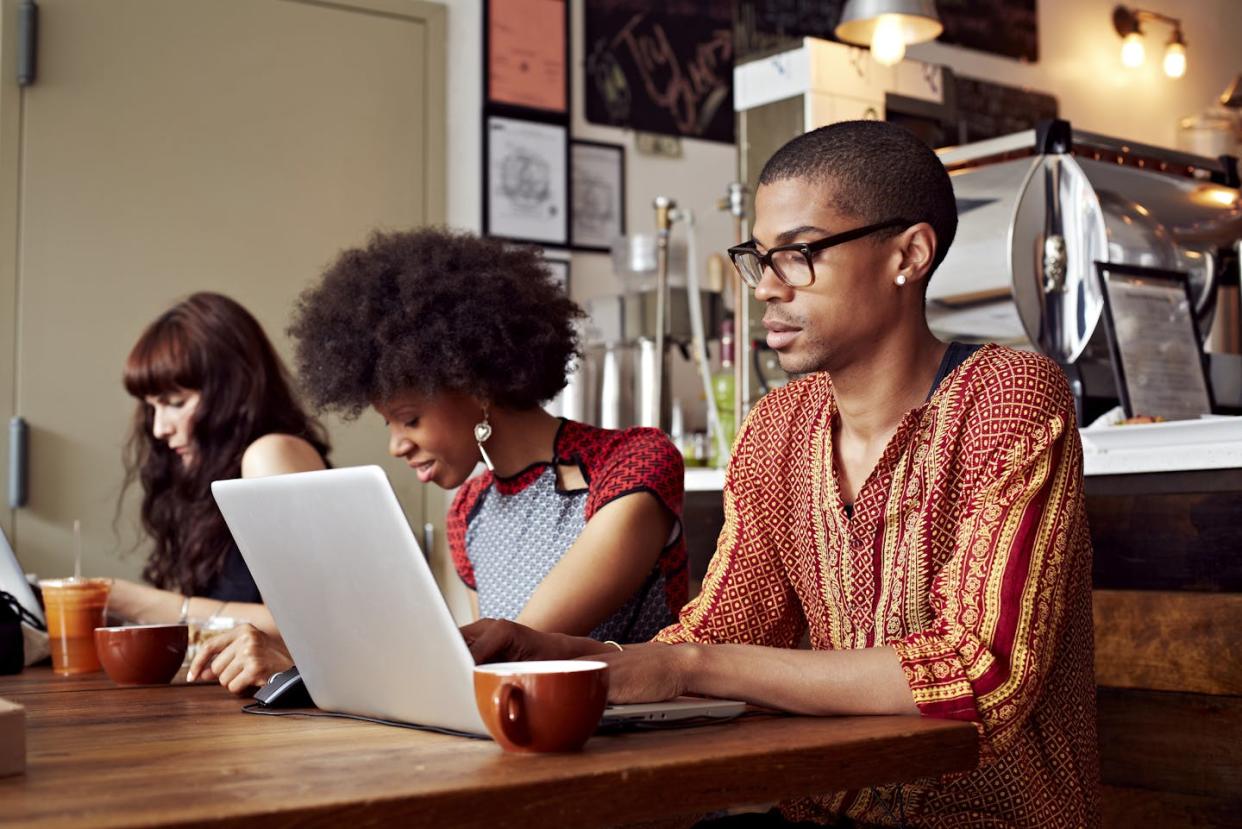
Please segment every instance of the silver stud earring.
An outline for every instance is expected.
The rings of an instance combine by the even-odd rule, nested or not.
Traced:
[[[494,471],[494,466],[490,458],[483,445],[492,435],[493,430],[488,418],[488,411],[486,405],[483,409],[483,420],[474,426],[473,434],[484,462],[489,471]]]
[[[895,284],[899,287],[903,286],[907,283],[907,279],[906,274],[902,273],[897,275],[895,279]]]

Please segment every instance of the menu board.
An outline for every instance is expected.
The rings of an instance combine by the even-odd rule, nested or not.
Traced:
[[[645,0],[587,0],[585,7],[585,109],[588,122],[629,128],[641,131],[731,143],[734,139],[732,80],[734,58],[731,0],[700,2],[669,0],[658,4]]]
[[[846,0],[738,0],[735,39],[739,61],[798,47],[803,37],[835,40],[834,32]]]
[[[1039,61],[1037,0],[937,0],[936,7],[945,29],[938,42],[997,54],[1032,63]]]
[[[1169,420],[1192,419],[1211,413],[1212,403],[1193,306],[1184,274],[1150,269],[1097,263],[1104,290],[1106,321],[1119,393],[1127,416],[1153,416]]]

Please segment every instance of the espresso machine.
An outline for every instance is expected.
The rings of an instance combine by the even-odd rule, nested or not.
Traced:
[[[940,151],[939,155],[952,177],[959,213],[959,230],[946,258],[928,284],[927,309],[930,326],[941,339],[1000,343],[1041,352],[1057,360],[1067,372],[1080,404],[1080,419],[1113,406],[1117,393],[1102,319],[1104,299],[1096,272],[1096,262],[1160,268],[1187,273],[1199,328],[1204,333],[1217,407],[1228,411],[1242,406],[1242,344],[1239,339],[1238,245],[1242,235],[1242,222],[1237,161],[1231,157],[1208,158],[1076,130],[1067,122],[1058,120],[1039,123],[1036,129]]]
[[[1189,274],[1200,332],[1204,332],[1216,407],[1226,411],[1242,409],[1242,335],[1239,328],[1238,243],[1242,230],[1236,159],[1194,155],[1076,130],[1066,121],[1050,121],[1030,130],[943,150],[938,154],[951,173],[960,213],[956,239],[928,286],[928,320],[941,340],[993,341],[1046,353],[1064,366],[1087,416],[1113,407],[1117,394],[1102,317],[1103,301],[1094,262],[1160,267]],[[797,134],[837,121],[858,118],[953,123],[956,103],[949,69],[908,59],[893,67],[879,66],[865,51],[807,37],[799,47],[737,65],[734,102],[738,117],[740,180],[753,183],[770,154]],[[762,330],[750,330],[751,340],[762,339]],[[752,325],[760,316],[752,306]]]
[[[719,279],[711,280],[699,272],[693,213],[678,207],[673,199],[661,196],[654,199],[655,232],[633,234],[616,239],[611,254],[619,291],[592,299],[586,304],[590,323],[583,333],[584,352],[571,380],[570,397],[575,408],[566,415],[610,429],[649,425],[675,434],[681,431],[687,418],[706,427],[713,421],[711,400],[702,393],[708,361],[706,345],[720,329],[724,308]]]

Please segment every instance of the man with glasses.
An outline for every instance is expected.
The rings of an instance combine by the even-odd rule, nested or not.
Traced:
[[[863,120],[824,127],[788,142],[765,165],[756,193],[754,239],[729,251],[740,273],[766,307],[767,341],[788,373],[805,376],[759,400],[737,437],[725,485],[725,523],[701,593],[652,644],[615,649],[588,639],[532,634],[518,626],[485,622],[463,629],[477,659],[598,655],[612,663],[610,697],[617,702],[651,701],[688,693],[739,699],[802,714],[917,714],[976,722],[982,739],[981,766],[970,774],[782,804],[782,813],[795,820],[841,816],[868,824],[929,826],[1082,826],[1096,824],[1097,757],[1092,650],[1090,547],[1084,508],[1081,451],[1068,384],[1053,361],[1004,348],[940,343],[927,327],[924,288],[949,247],[958,223],[952,185],[937,157],[905,129]],[[812,649],[796,649],[806,633]]]

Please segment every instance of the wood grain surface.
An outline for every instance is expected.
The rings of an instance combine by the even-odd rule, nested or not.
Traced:
[[[89,826],[255,825],[261,817],[263,827],[360,825],[383,823],[473,827],[571,825],[588,827],[652,821],[734,806],[966,770],[977,763],[977,736],[970,724],[906,717],[759,717],[703,728],[593,737],[581,754],[536,756],[506,755],[493,743],[331,718],[254,716],[241,713],[241,701],[207,685],[120,688],[84,679],[64,682],[38,669],[0,680],[0,694],[27,707],[28,770],[23,777],[0,780],[0,802],[6,825]]]
[[[1124,591],[1096,590],[1093,594],[1095,633],[1096,685],[1115,687],[1214,694],[1242,695],[1242,648],[1237,637],[1242,629],[1242,594],[1217,594],[1161,591]]]
[[[1242,822],[1242,794],[1222,797],[1211,797],[1102,785],[1100,798],[1101,808],[1101,826],[1105,829],[1133,829],[1137,827],[1193,827],[1197,829],[1236,829]]]
[[[1233,798],[1235,803],[1242,803],[1239,783],[1242,779],[1242,697],[1159,692],[1109,688],[1097,688],[1099,739],[1102,783],[1113,786],[1218,798]]]
[[[1176,590],[1218,592],[1242,591],[1242,558],[1236,554],[1242,547],[1242,491],[1199,492],[1097,496],[1087,497],[1088,520],[1094,548],[1093,577],[1095,588]]]

